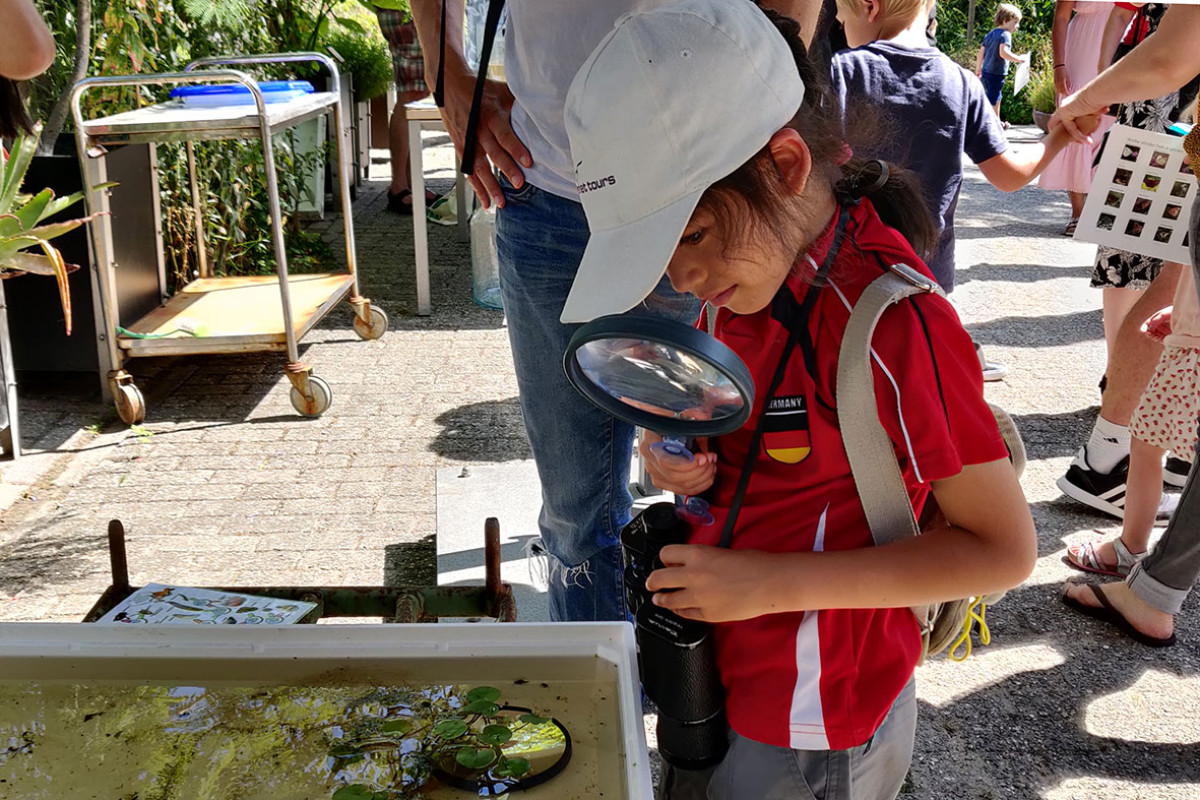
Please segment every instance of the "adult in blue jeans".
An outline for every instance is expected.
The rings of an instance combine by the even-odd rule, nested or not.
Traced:
[[[1151,646],[1169,646],[1175,642],[1174,618],[1200,575],[1200,470],[1194,462],[1178,506],[1166,531],[1149,555],[1136,565],[1124,582],[1105,583],[1071,581],[1063,587],[1061,598],[1069,607],[1113,625],[1135,641]],[[1159,28],[1136,49],[1101,74],[1076,93],[1063,100],[1050,125],[1063,124],[1080,142],[1088,139],[1074,125],[1075,118],[1095,113],[1112,104],[1157,97],[1183,85],[1200,71],[1200,49],[1194,46],[1200,35],[1200,5],[1172,5]],[[1190,239],[1192,263],[1200,284],[1200,202],[1192,208]],[[1193,163],[1200,153],[1191,147]]]
[[[561,364],[565,347],[576,326],[561,324],[558,319],[588,238],[588,228],[578,198],[562,115],[566,91],[579,67],[621,14],[633,10],[639,0],[622,0],[586,5],[549,0],[510,0],[505,35],[506,85],[489,81],[484,96],[475,162],[470,181],[485,207],[496,204],[501,287],[525,425],[540,478],[543,505],[539,519],[542,544],[550,560],[550,611],[553,620],[623,619],[625,614],[620,575],[619,530],[630,519],[631,497],[627,489],[634,429],[591,406],[568,384]],[[446,0],[447,29],[443,121],[461,154],[475,79],[465,60],[461,32],[463,0]],[[412,0],[412,10],[424,48],[427,80],[434,86],[441,33],[442,0]],[[699,313],[695,302],[663,286],[639,312],[661,314],[690,323]],[[490,164],[504,175],[499,179]]]
[[[497,205],[497,242],[501,287],[525,425],[540,478],[543,505],[539,519],[542,544],[550,559],[550,611],[553,620],[624,619],[625,613],[620,571],[619,531],[630,519],[629,468],[632,456],[633,428],[592,407],[566,382],[561,359],[575,327],[558,321],[589,235],[578,197],[563,116],[566,92],[579,67],[621,15],[647,5],[653,0],[608,0],[602,3],[567,3],[560,0],[508,0],[504,59],[507,84],[489,81],[484,92],[475,160],[469,180],[485,206]],[[476,76],[466,64],[462,38],[463,0],[445,0],[447,25],[443,122],[461,154]],[[412,0],[411,6],[425,55],[427,81],[433,86],[437,75],[443,0]],[[666,280],[634,313],[661,315],[691,323],[700,312],[696,299],[674,293]],[[773,5],[806,21],[805,32],[813,31],[821,0],[771,0]]]

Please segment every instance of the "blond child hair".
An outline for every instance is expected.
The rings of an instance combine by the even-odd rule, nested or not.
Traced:
[[[1014,5],[1006,3],[1000,3],[995,13],[994,22],[995,27],[1001,27],[1011,21],[1015,21],[1020,22],[1023,16],[1021,10]]]
[[[906,25],[919,17],[928,17],[930,7],[935,0],[881,0],[882,11],[880,21],[902,23]],[[836,0],[837,5],[845,12],[854,13],[862,7],[862,0]]]

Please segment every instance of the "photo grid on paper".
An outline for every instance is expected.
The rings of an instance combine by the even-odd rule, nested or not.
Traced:
[[[1142,255],[1185,263],[1189,262],[1188,222],[1198,189],[1195,177],[1189,165],[1185,164],[1181,137],[1147,132],[1118,124],[1111,129],[1075,232],[1076,239],[1115,247]]]

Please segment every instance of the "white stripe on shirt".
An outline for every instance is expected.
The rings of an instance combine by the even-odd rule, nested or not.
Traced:
[[[797,680],[794,687],[789,716],[790,748],[804,750],[830,750],[825,728],[820,687],[821,671],[821,652],[818,623],[819,611],[809,610],[805,614],[797,630],[796,639],[796,651]],[[821,552],[823,548],[827,513],[830,508],[827,504],[819,519],[813,547],[813,552]]]

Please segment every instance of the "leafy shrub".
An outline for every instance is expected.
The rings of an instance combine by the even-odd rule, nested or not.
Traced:
[[[353,75],[355,100],[361,102],[367,101],[386,94],[394,79],[391,55],[376,25],[374,30],[361,33],[343,29],[333,30],[325,40],[325,44],[334,49],[343,59],[340,69]]]

